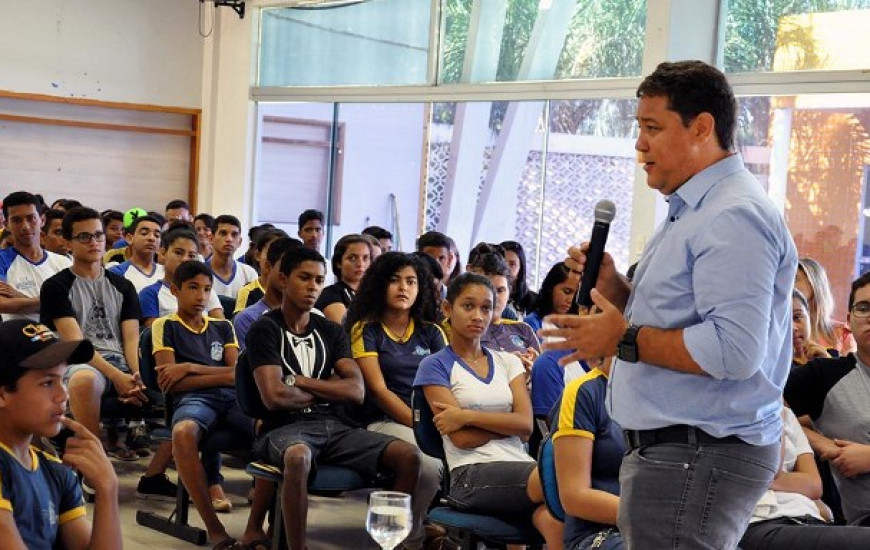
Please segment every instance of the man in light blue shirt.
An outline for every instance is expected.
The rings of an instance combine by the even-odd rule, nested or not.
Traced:
[[[636,146],[650,186],[669,198],[668,216],[642,253],[632,284],[616,272],[611,257],[606,254],[592,299],[602,312],[588,316],[552,316],[547,319],[561,328],[541,332],[545,336],[564,336],[568,340],[548,347],[577,350],[560,361],[617,354],[608,392],[608,411],[625,432],[630,450],[622,464],[619,527],[630,548],[683,548],[735,548],[754,506],[778,472],[781,396],[791,360],[790,297],[797,265],[797,253],[784,219],[732,149],[737,104],[723,73],[701,61],[663,63],[640,85],[637,118],[640,130]],[[575,271],[583,271],[586,247],[573,248],[566,263]]]

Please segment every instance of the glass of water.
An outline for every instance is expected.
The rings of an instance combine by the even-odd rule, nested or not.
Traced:
[[[371,537],[385,550],[392,550],[410,534],[411,528],[411,518],[410,495],[399,492],[377,491],[370,494],[366,528]]]

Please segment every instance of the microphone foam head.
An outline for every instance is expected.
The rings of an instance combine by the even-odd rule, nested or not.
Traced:
[[[596,222],[610,223],[616,215],[616,206],[611,200],[604,199],[597,202],[594,209],[594,217]]]

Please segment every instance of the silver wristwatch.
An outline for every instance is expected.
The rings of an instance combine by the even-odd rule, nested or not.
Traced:
[[[295,386],[296,382],[296,375],[291,373],[286,376],[285,375],[284,381],[285,385],[292,387]]]

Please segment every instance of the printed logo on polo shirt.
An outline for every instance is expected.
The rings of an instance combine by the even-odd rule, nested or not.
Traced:
[[[414,350],[412,354],[419,356],[426,356],[430,354],[431,352],[429,348],[424,348],[423,346],[417,345]]]
[[[518,335],[511,335],[510,339],[512,343],[515,347],[524,348],[525,348],[524,342],[523,342],[522,338]]]
[[[223,356],[223,344],[219,341],[212,341],[211,346],[210,353],[211,357],[214,361],[218,361],[222,360]]]

